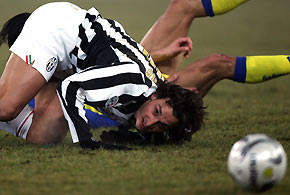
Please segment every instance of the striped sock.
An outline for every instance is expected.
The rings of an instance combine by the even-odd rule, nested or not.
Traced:
[[[265,81],[281,76],[285,75],[290,73],[290,56],[286,55],[274,55],[272,56],[257,56],[237,57],[236,60],[236,65],[235,69],[234,78],[233,80],[238,82],[245,83],[256,83]]]

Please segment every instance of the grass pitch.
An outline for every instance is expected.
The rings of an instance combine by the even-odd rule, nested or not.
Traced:
[[[289,89],[290,77],[286,76],[265,83],[253,85],[239,84],[229,81],[223,81],[216,85],[204,99],[209,113],[205,128],[193,136],[192,142],[176,146],[133,146],[135,150],[127,152],[112,152],[103,150],[93,151],[83,150],[79,147],[72,144],[69,134],[62,144],[41,146],[31,144],[16,138],[4,132],[0,131],[0,194],[128,194],[249,194],[236,186],[228,174],[226,164],[227,156],[233,143],[245,135],[252,133],[264,133],[277,139],[283,146],[290,159],[290,93]],[[239,8],[225,15],[212,18],[204,18],[195,20],[190,31],[190,35],[193,40],[193,50],[192,57],[184,62],[185,65],[201,57],[214,53],[222,53],[235,56],[277,54],[290,54],[289,25],[290,21],[289,12],[290,2],[286,0],[252,0]],[[124,0],[120,1],[106,0],[91,1],[87,0],[79,1],[71,1],[85,8],[96,7],[104,16],[118,20],[125,28],[129,34],[137,40],[141,40],[145,33],[166,8],[169,1],[156,1],[152,0],[142,1]],[[16,0],[1,2],[0,12],[0,26],[9,18],[21,12],[32,11],[41,4],[48,2],[43,0],[37,1],[28,0],[24,1]],[[290,170],[280,184],[263,194],[290,194]],[[0,51],[1,72],[9,55],[6,47],[1,46]],[[96,138],[100,132],[95,131]]]

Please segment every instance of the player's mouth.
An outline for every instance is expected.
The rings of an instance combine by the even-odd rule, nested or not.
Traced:
[[[139,123],[137,129],[142,131],[143,130],[147,127],[144,126],[144,120],[141,120],[143,121]],[[136,124],[136,126],[137,126],[137,125]]]
[[[141,124],[140,122],[140,126],[142,130],[145,129],[144,123],[144,119]]]
[[[143,121],[140,125],[142,129],[145,129],[145,126],[143,125]]]

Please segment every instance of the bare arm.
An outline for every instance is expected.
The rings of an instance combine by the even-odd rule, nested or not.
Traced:
[[[184,53],[184,57],[187,58],[189,57],[192,49],[192,42],[190,38],[188,37],[181,37],[179,38],[178,38],[168,46],[164,48],[156,50],[149,51],[155,63],[159,64],[158,63],[175,57],[181,53]]]

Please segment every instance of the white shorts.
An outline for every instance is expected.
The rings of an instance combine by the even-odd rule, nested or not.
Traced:
[[[56,3],[52,3],[46,4],[40,7],[33,12],[26,22],[22,31],[17,39],[10,49],[10,51],[14,53],[21,58],[28,64],[33,64],[32,67],[39,71],[44,78],[48,81],[53,75],[58,78],[62,79],[72,74],[73,71],[69,54],[75,46],[77,39],[79,30],[79,26],[83,21],[85,17],[86,11],[70,3],[64,2],[58,2]]]

